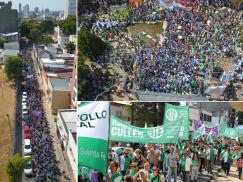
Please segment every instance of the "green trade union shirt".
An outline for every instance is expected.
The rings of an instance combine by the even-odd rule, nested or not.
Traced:
[[[129,156],[126,157],[122,156],[121,159],[121,171],[126,171],[127,172],[130,167],[131,161],[132,163],[132,158]]]
[[[149,173],[148,175],[148,179],[152,182],[160,182],[160,180],[161,176],[159,175],[153,176],[153,173]]]
[[[197,160],[192,160],[192,166],[196,167],[199,166],[199,161]]]
[[[114,182],[121,182],[123,178],[122,174],[120,172],[116,173],[116,174],[111,176],[111,181]]]

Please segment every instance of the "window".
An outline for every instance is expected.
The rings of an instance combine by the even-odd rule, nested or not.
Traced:
[[[200,120],[204,122],[211,122],[212,118],[212,117],[203,113],[201,113],[200,116]]]

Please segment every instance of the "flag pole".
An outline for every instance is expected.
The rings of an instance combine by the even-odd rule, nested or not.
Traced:
[[[111,102],[105,101],[109,103],[109,107],[108,111],[109,109],[108,122],[108,138],[107,143],[108,141],[107,146],[107,159],[106,172],[106,174],[108,169],[109,155],[108,156],[109,149],[110,135],[110,123],[111,121],[110,120],[111,116],[110,118],[111,114],[110,112],[111,110]]]

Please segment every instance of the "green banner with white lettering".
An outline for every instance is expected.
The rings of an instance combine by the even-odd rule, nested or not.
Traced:
[[[179,122],[182,122],[182,126],[183,126],[185,131],[189,131],[189,106],[177,106],[166,103],[165,105],[164,118],[164,124],[169,124],[175,125]],[[188,140],[189,138],[189,132],[184,132],[182,136],[179,137],[184,140]]]
[[[77,124],[78,152],[78,173],[80,173],[80,167],[89,167],[103,173],[106,173],[107,169],[108,144],[109,124],[109,102],[86,102],[79,105],[77,111],[78,120]]]
[[[224,130],[223,129],[220,133],[219,131],[219,136],[224,137],[226,137],[234,139],[238,139],[240,136],[241,135],[238,128],[235,128],[225,127]]]
[[[168,123],[159,127],[143,128],[133,126],[126,122],[120,119],[113,115],[111,115],[110,120],[110,140],[115,141],[124,142],[145,143],[177,143],[179,138],[183,137],[185,133],[189,133],[188,129],[183,126],[182,120],[178,120],[178,122],[176,123]]]

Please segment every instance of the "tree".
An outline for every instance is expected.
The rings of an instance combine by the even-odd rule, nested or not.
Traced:
[[[9,58],[8,56],[4,65],[4,70],[9,81],[15,81],[15,82],[19,80],[21,76],[22,72],[23,63],[22,59],[18,56],[9,56]]]
[[[75,50],[75,46],[76,47],[74,43],[73,42],[69,42],[65,44],[65,49],[67,49],[67,51],[69,54],[73,54]]]
[[[9,160],[7,168],[7,172],[10,177],[11,177],[11,181],[16,182],[18,182],[22,175],[24,168],[26,165],[31,159],[32,158],[24,158],[19,155],[20,154],[16,154],[12,157],[13,158]]]
[[[59,22],[59,25],[63,33],[67,36],[76,34],[76,16],[71,16],[71,15],[66,18],[66,19]]]
[[[39,41],[40,39],[41,34],[41,30],[36,28],[34,28],[30,30],[29,38],[31,41],[35,43]]]
[[[8,42],[4,40],[0,40],[0,48],[4,48],[4,43]]]
[[[107,47],[107,44],[94,34],[86,30],[82,29],[81,29],[78,34],[78,44],[79,52],[80,52],[91,59],[94,57],[95,57],[99,56],[103,54]]]
[[[162,125],[163,123],[164,114],[165,104],[164,102],[132,102],[133,106],[126,106],[125,105],[124,110],[126,114],[130,119],[132,121],[132,125],[139,127],[144,127],[146,121],[148,127],[153,127]],[[169,104],[178,105],[180,104],[176,102],[175,102]],[[133,122],[132,120],[133,117]]]
[[[55,24],[53,20],[45,20],[40,23],[41,31],[43,33],[48,33],[52,34],[54,31]]]
[[[89,87],[90,86],[87,80],[88,74],[89,76],[90,68],[84,63],[87,58],[87,57],[80,53],[79,52],[78,61],[78,100],[83,100],[82,95],[87,92],[87,87]]]
[[[52,36],[48,35],[42,35],[42,42],[46,44],[49,44],[53,42]]]
[[[41,29],[40,25],[37,21],[33,20],[25,20],[20,24],[19,29],[22,37],[27,37],[29,38],[31,30],[34,29],[39,29],[39,30]]]

